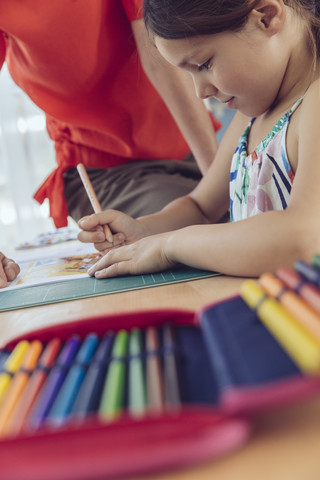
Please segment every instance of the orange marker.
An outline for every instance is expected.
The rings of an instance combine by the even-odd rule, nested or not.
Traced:
[[[6,426],[5,433],[16,434],[20,433],[23,428],[26,424],[31,410],[44,384],[50,369],[53,365],[61,347],[61,341],[57,338],[53,338],[46,346],[41,356],[38,364],[35,370],[32,374],[23,392],[18,401]]]
[[[271,296],[275,298],[292,314],[296,317],[299,322],[303,325],[314,335],[320,340],[320,314],[317,312],[299,296],[287,288],[283,282],[275,276],[270,273],[265,273],[260,277],[259,282],[263,289]]]
[[[7,423],[19,399],[29,379],[30,374],[35,368],[42,349],[42,343],[37,340],[33,340],[30,344],[18,371],[12,379],[10,386],[2,403],[0,409],[0,435],[3,435]]]
[[[93,209],[96,214],[102,212],[102,209],[98,199],[95,193],[88,175],[85,168],[83,164],[79,163],[77,167],[78,172],[83,184],[91,204]],[[104,227],[104,231],[107,241],[113,245],[113,238],[112,233],[107,223]]]

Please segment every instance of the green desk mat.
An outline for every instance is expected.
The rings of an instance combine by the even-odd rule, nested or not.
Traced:
[[[59,282],[55,282],[0,292],[0,312],[73,300],[117,293],[183,282],[220,275],[219,273],[212,272],[185,267],[181,267],[170,271],[153,274],[120,277],[98,280],[93,277],[89,277]]]

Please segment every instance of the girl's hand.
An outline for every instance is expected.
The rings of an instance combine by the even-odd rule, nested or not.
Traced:
[[[20,267],[14,262],[14,260],[7,258],[4,254],[0,252],[0,288],[3,288],[7,286],[8,281],[12,281],[16,278],[20,271]]]
[[[127,275],[135,275],[145,273],[152,273],[165,270],[173,267],[175,263],[168,259],[165,253],[165,247],[168,234],[160,234],[141,239],[134,243],[110,250],[94,266],[90,268],[88,272],[90,276],[94,276],[99,279],[104,278]]]
[[[113,210],[106,210],[106,211],[85,217],[79,220],[78,224],[82,231],[78,234],[78,238],[81,242],[88,243],[93,243],[96,249],[103,252],[113,247],[118,247],[122,245],[131,243],[145,236],[151,235],[151,232],[137,220],[119,211]],[[107,223],[113,234],[113,245],[106,240],[103,227]]]

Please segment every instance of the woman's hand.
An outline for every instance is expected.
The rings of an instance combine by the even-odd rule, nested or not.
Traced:
[[[81,242],[88,243],[93,243],[97,250],[103,252],[113,247],[118,247],[125,244],[129,244],[138,240],[139,239],[152,234],[148,229],[137,220],[119,211],[113,210],[107,210],[103,212],[84,217],[77,222],[82,231],[78,234],[78,238]],[[105,235],[103,226],[107,224],[113,233],[113,245],[107,241]]]
[[[165,270],[174,267],[175,263],[169,260],[165,253],[165,246],[168,238],[168,234],[164,233],[143,238],[129,245],[121,246],[108,251],[94,266],[90,268],[88,272],[90,276],[94,276],[99,279],[127,275],[135,275],[145,273],[152,273]]]
[[[0,288],[3,288],[7,286],[8,281],[12,281],[16,278],[20,271],[20,267],[14,262],[14,260],[7,258],[4,254],[0,252]]]

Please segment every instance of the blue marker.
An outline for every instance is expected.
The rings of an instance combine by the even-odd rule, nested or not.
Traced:
[[[85,418],[88,413],[96,411],[98,407],[106,373],[107,366],[110,359],[114,337],[114,333],[110,332],[105,335],[100,344],[85,377],[70,415],[80,419]]]
[[[91,360],[98,344],[98,336],[95,334],[89,334],[85,339],[80,348],[74,362],[69,371],[62,386],[50,411],[47,420],[50,423],[57,425],[64,423],[69,415],[82,383]]]
[[[301,260],[297,260],[294,265],[294,268],[298,273],[304,277],[310,282],[319,288],[320,288],[320,270],[315,267]]]
[[[9,358],[11,352],[7,350],[0,350],[0,373],[4,368],[6,360]]]
[[[47,416],[62,385],[68,370],[77,352],[81,341],[78,336],[74,335],[67,341],[49,375],[38,400],[31,414],[30,423],[32,427],[36,428],[41,426]]]

